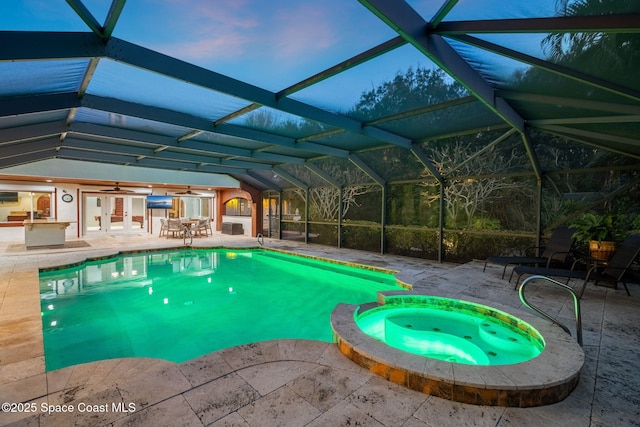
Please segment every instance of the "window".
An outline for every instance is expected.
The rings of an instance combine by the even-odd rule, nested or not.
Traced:
[[[241,198],[235,198],[230,200],[225,203],[225,214],[233,216],[252,216],[251,207],[251,203],[247,199]]]
[[[51,193],[16,191],[0,191],[0,222],[8,222],[20,224],[26,219],[30,219],[33,210],[33,218],[37,219],[50,217],[51,213]]]

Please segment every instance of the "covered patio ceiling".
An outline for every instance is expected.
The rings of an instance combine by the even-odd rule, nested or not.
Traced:
[[[81,0],[43,2],[27,0],[0,4],[0,164],[0,176],[9,179],[20,166],[55,159],[75,161],[85,180],[94,179],[91,164],[100,163],[147,170],[150,182],[157,182],[158,170],[202,173],[202,185],[216,182],[216,176],[227,175],[263,190],[280,190],[283,181],[295,186],[307,185],[284,167],[300,164],[327,181],[332,180],[311,164],[314,159],[333,157],[347,160],[380,183],[378,172],[359,155],[391,146],[409,150],[439,180],[438,171],[417,144],[490,130],[521,136],[534,174],[543,174],[527,134],[534,129],[637,160],[640,156],[640,78],[625,71],[640,63],[640,1],[573,1],[505,2],[493,0],[458,1],[334,0],[311,4],[300,0],[261,1],[170,1],[140,2]],[[365,96],[401,74],[422,69],[445,71],[445,80],[462,85],[463,91],[417,105],[404,98],[364,115],[360,107]],[[445,111],[459,118],[436,126],[410,125],[426,118],[435,123]],[[557,83],[545,86],[532,70]],[[473,117],[464,115],[465,108],[472,108]]]

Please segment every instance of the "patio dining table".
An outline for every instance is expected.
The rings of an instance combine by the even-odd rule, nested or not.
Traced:
[[[196,218],[190,218],[188,219],[180,219],[181,224],[183,225],[187,225],[191,231],[194,238],[195,237],[199,237],[202,235],[196,232],[198,231],[194,228],[199,224],[200,219]]]
[[[175,218],[170,220],[169,225],[169,233],[166,237],[180,238],[184,238],[184,227],[186,226],[190,230],[193,237],[198,237],[202,235],[196,231],[196,227],[200,220],[197,218]],[[179,231],[176,226],[176,221],[179,221],[180,225]],[[174,225],[175,229],[171,228],[171,223],[175,224]]]

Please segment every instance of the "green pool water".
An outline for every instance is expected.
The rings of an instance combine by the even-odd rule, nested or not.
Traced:
[[[390,303],[364,312],[355,317],[356,324],[368,335],[392,347],[414,354],[450,362],[473,365],[501,365],[521,363],[537,357],[544,348],[544,340],[537,330],[530,325],[508,314],[486,306],[465,301],[431,296],[398,296],[390,299]]]
[[[87,362],[122,357],[156,357],[179,363],[214,351],[238,345],[275,339],[303,339],[333,341],[329,314],[338,303],[359,304],[375,300],[377,291],[400,289],[393,275],[263,250],[192,250],[140,253],[120,256],[106,260],[89,262],[77,267],[40,273],[41,304],[46,366],[47,371]]]

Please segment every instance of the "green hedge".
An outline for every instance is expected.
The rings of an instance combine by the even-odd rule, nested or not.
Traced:
[[[445,260],[449,262],[458,262],[462,263],[471,261],[474,259],[485,259],[490,256],[502,255],[507,256],[524,254],[526,248],[535,246],[535,237],[516,236],[497,233],[491,234],[480,234],[465,232],[458,232],[446,231],[444,235],[444,240]]]
[[[284,240],[300,241],[303,242],[305,241],[305,222],[281,222],[282,238]]]
[[[337,236],[337,225],[329,224],[315,224],[309,223],[309,243],[322,244],[335,247],[338,245]]]
[[[343,225],[342,230],[342,246],[346,248],[377,252],[381,252],[381,225],[373,223],[375,224],[355,226]]]
[[[485,259],[490,256],[501,255],[507,256],[524,254],[526,249],[535,246],[535,238],[531,236],[516,235],[497,232],[491,233],[445,230],[443,245],[445,261],[462,263],[471,261],[475,259]],[[385,253],[434,260],[438,260],[438,231],[432,228],[408,227],[395,227],[385,227]],[[373,252],[381,252],[380,224],[371,223],[363,225],[342,224],[342,247]],[[337,236],[338,229],[337,224],[325,224],[309,223],[309,243],[321,244],[336,247],[338,243]],[[304,241],[304,223],[296,223],[282,222],[283,239]]]
[[[436,230],[425,228],[413,228],[387,227],[385,230],[385,251],[391,254],[437,260],[438,258],[438,234]]]

